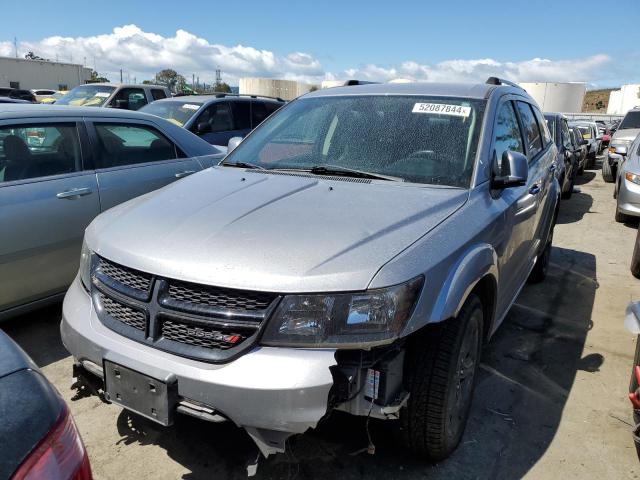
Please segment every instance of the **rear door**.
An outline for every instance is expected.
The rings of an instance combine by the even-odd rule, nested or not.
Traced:
[[[135,197],[159,188],[202,169],[198,161],[192,158],[187,158],[177,145],[154,124],[137,120],[115,119],[94,119],[88,120],[88,126],[93,147],[95,172],[99,188],[100,202],[102,211]]]
[[[84,128],[80,118],[66,118],[53,121],[49,118],[7,121],[0,124],[0,311],[62,292],[68,287],[77,272],[82,239],[86,227],[99,212],[99,199],[95,174],[82,170],[83,150],[86,146]]]

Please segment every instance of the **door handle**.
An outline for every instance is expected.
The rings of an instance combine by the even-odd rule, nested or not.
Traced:
[[[529,192],[531,195],[535,195],[539,193],[541,191],[541,187],[540,184],[535,183],[530,189]]]
[[[549,171],[551,172],[555,172],[555,171],[557,167],[555,163],[550,166],[549,167]]]
[[[193,170],[187,170],[185,171],[179,172],[175,174],[175,178],[181,178],[189,175],[195,173],[195,171]]]
[[[67,198],[71,199],[90,194],[92,193],[92,189],[84,187],[86,188],[76,188],[57,193],[56,197],[59,199],[67,199]]]

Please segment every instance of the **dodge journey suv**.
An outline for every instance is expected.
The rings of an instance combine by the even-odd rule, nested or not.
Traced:
[[[101,389],[108,400],[166,426],[180,413],[212,421],[230,420],[246,430],[264,456],[284,450],[286,438],[312,428],[333,410],[393,421],[406,448],[425,459],[444,459],[457,447],[466,425],[483,343],[496,331],[527,279],[541,281],[547,271],[560,190],[555,174],[557,150],[539,108],[524,89],[492,77],[486,84],[391,84],[333,88],[308,94],[284,106],[245,138],[219,165],[113,208],[97,217],[86,230],[79,274],[65,297],[61,329],[63,342],[75,359],[74,376]]]

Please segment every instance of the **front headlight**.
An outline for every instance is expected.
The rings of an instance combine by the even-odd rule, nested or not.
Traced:
[[[91,252],[87,246],[85,241],[83,239],[80,262],[79,272],[80,278],[84,287],[88,291],[90,291],[91,285]]]
[[[636,184],[640,185],[640,175],[633,173],[629,172],[625,172],[625,179]]]
[[[611,143],[609,147],[609,153],[613,153],[622,155],[626,155],[627,154],[627,150],[632,141],[622,140],[615,140],[617,141]]]
[[[261,340],[262,345],[303,347],[366,348],[381,344],[389,343],[397,338],[406,324],[412,313],[423,284],[423,277],[421,276],[400,285],[357,293],[332,294],[290,295],[285,296],[269,321]]]

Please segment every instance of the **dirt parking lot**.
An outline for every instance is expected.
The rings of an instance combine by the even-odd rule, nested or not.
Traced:
[[[624,330],[622,322],[625,306],[631,299],[640,299],[640,281],[633,278],[628,268],[638,225],[615,224],[612,186],[603,182],[599,171],[587,171],[578,181],[581,191],[562,204],[555,236],[549,277],[544,283],[525,287],[504,323],[485,350],[469,424],[459,449],[447,462],[429,466],[407,457],[394,443],[387,424],[371,421],[376,454],[356,453],[367,445],[364,419],[335,414],[314,431],[291,440],[288,454],[271,457],[260,465],[257,478],[339,478],[410,479],[493,478],[604,479],[638,478],[640,468],[631,436],[632,417],[627,391],[635,338]],[[249,437],[231,424],[210,424],[179,415],[173,427],[165,429],[112,405],[103,404],[96,396],[76,398],[70,388],[72,359],[61,344],[58,330],[60,305],[6,322],[2,327],[28,352],[69,403],[89,452],[95,479],[155,478],[159,479],[246,478],[244,463],[252,447]]]

